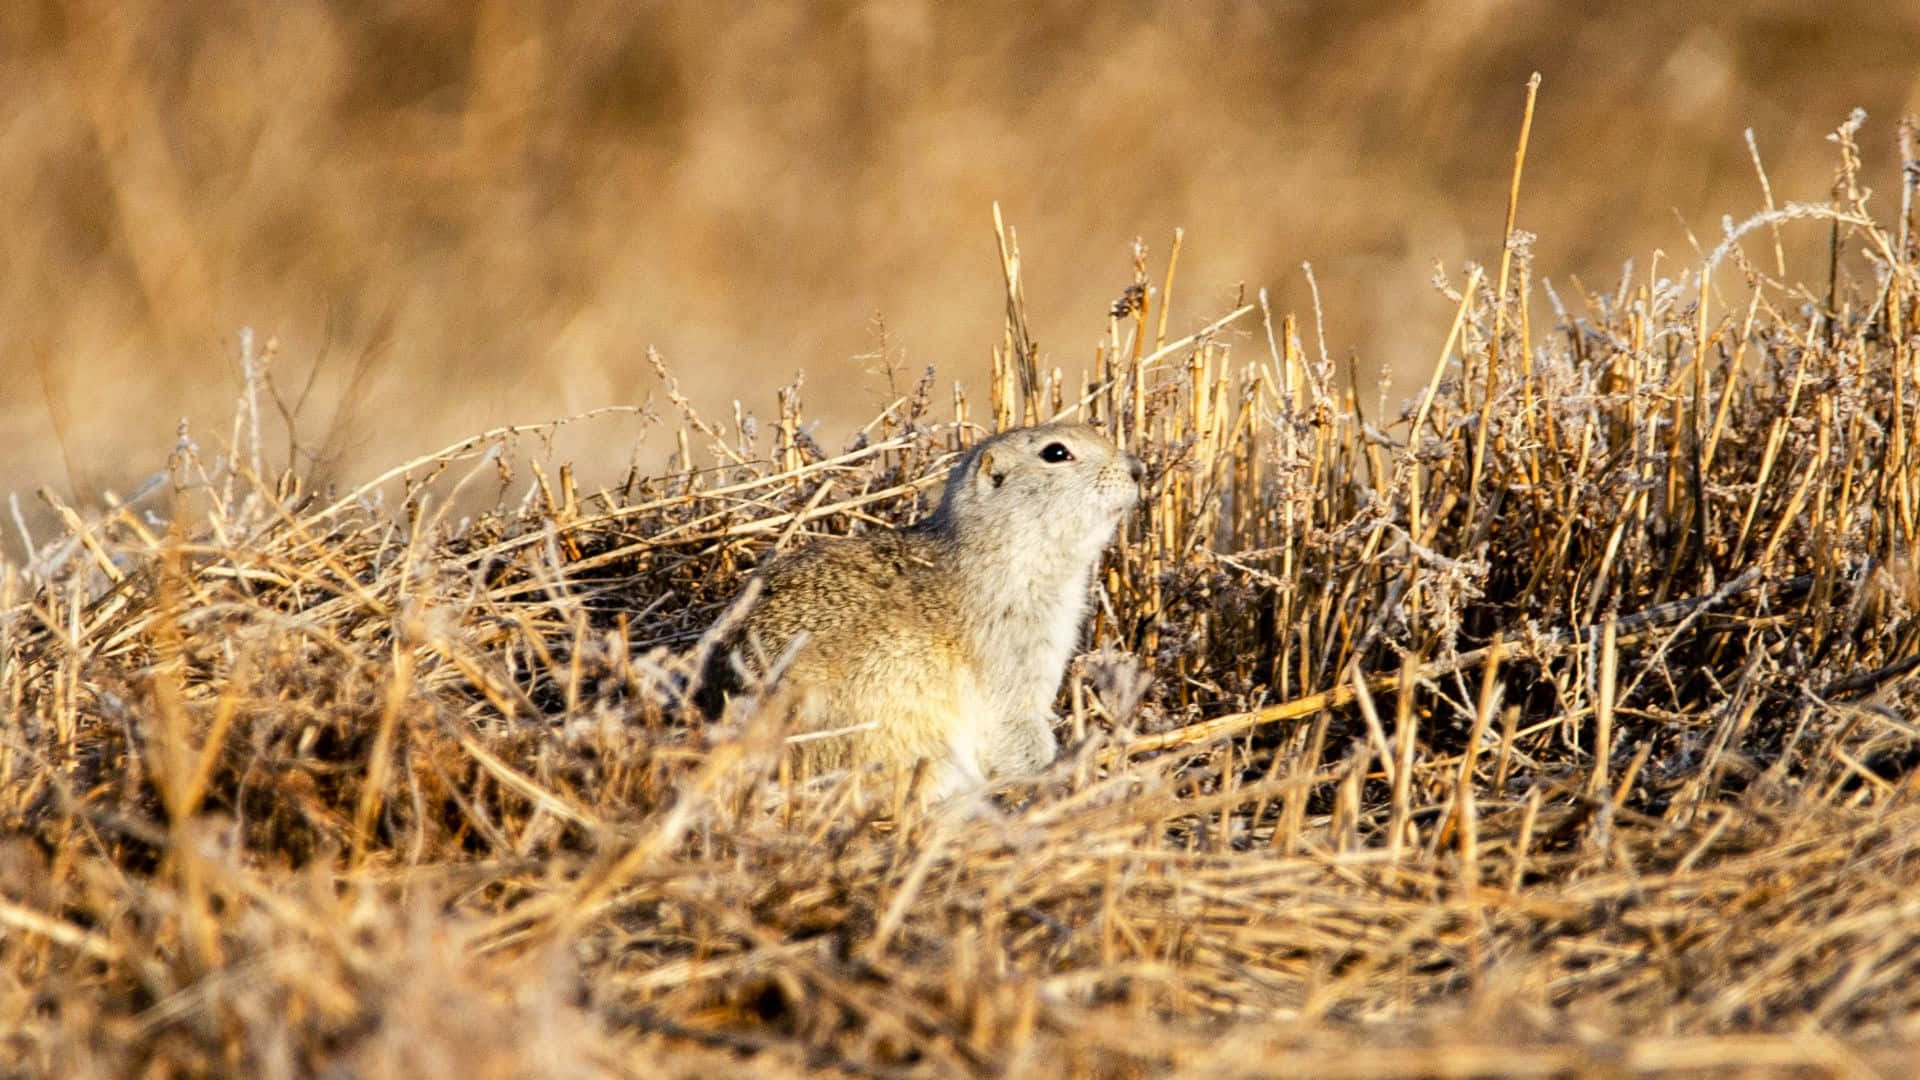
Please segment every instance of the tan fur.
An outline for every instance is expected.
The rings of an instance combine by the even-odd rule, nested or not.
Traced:
[[[1092,574],[1120,519],[1137,501],[1141,466],[1088,424],[1058,423],[1005,432],[976,446],[952,471],[939,510],[921,526],[848,538],[822,538],[775,559],[760,572],[761,594],[707,672],[710,684],[733,683],[735,660],[757,676],[804,634],[785,676],[797,697],[796,732],[862,730],[799,743],[797,762],[808,773],[876,762],[904,768],[930,761],[933,797],[943,797],[992,778],[1038,771],[1056,756],[1052,704],[1086,618]],[[1043,455],[1058,444],[1072,459],[1049,463]]]

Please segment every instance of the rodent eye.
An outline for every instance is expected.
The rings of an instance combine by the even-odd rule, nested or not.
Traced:
[[[1049,463],[1061,463],[1073,460],[1074,456],[1068,447],[1063,442],[1053,442],[1045,446],[1040,452],[1041,459]]]

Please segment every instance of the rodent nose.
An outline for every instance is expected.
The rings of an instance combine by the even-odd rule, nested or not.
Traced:
[[[1145,478],[1145,466],[1138,458],[1128,456],[1128,471],[1136,485],[1143,483]]]

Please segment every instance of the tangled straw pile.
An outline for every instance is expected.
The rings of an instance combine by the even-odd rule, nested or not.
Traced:
[[[1326,355],[1252,303],[1176,341],[1142,256],[1088,381],[1040,371],[1023,321],[1016,250],[1005,232],[1010,319],[990,401],[991,427],[1062,411],[1094,417],[1151,464],[1151,494],[1103,573],[1095,643],[1064,695],[1070,750],[1050,773],[926,812],[896,775],[787,781],[777,717],[700,724],[686,705],[704,637],[751,564],[803,533],[866,529],[921,516],[953,451],[980,432],[962,395],[939,423],[927,378],[837,454],[819,447],[789,386],[773,423],[709,423],[681,401],[677,468],[589,495],[565,468],[514,475],[515,449],[545,429],[494,431],[338,496],[262,470],[255,451],[204,461],[184,439],[154,509],[60,510],[70,530],[0,576],[0,1069],[11,1075],[966,1075],[1566,1075],[1574,1072],[1853,1075],[1905,1068],[1920,1040],[1920,744],[1910,672],[1919,664],[1920,348],[1911,166],[1894,226],[1869,216],[1851,126],[1833,206],[1781,208],[1749,225],[1832,230],[1833,285],[1810,295],[1750,259],[1735,236],[1676,279],[1637,280],[1536,325],[1528,238],[1515,233],[1497,270],[1446,285],[1459,319],[1419,396],[1397,417],[1366,408]],[[473,517],[451,510],[494,481],[529,494]]]

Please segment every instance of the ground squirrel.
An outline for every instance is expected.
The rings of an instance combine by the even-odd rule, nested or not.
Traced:
[[[998,777],[1036,772],[1056,756],[1052,705],[1086,616],[1094,570],[1121,517],[1137,503],[1143,467],[1091,425],[1063,422],[1013,430],[979,443],[952,469],[937,512],[917,526],[847,538],[820,538],[774,559],[756,574],[761,590],[744,617],[714,652],[705,672],[710,710],[745,670],[757,676],[804,634],[783,677],[794,692],[796,732],[845,732],[797,742],[797,762],[806,773],[879,762],[901,767],[930,762],[928,796],[939,799]]]

